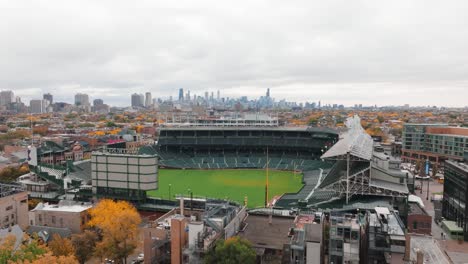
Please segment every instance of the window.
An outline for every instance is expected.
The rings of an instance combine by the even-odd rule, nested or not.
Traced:
[[[12,210],[13,208],[13,206],[11,205],[6,207],[6,211]]]
[[[415,220],[415,222],[413,222],[413,229],[418,229],[418,224]]]
[[[341,227],[337,228],[337,236],[343,236],[343,228],[339,228]]]
[[[55,224],[56,222],[56,217],[54,216],[52,216],[51,220],[52,224]]]

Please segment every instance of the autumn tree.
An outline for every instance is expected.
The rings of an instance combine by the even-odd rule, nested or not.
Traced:
[[[140,216],[135,208],[129,203],[125,201],[119,201],[115,202],[108,199],[103,199],[94,208],[90,210],[91,220],[87,223],[92,227],[96,227],[102,232],[102,240],[96,243],[96,250],[101,251],[108,257],[118,261],[122,261],[125,263],[128,256],[134,251],[137,246],[138,238],[138,225],[140,224],[141,220]]]
[[[246,264],[255,263],[256,259],[256,253],[252,246],[250,242],[237,236],[228,239],[224,241],[218,241],[215,248],[210,251],[205,257],[204,262],[207,264],[231,264],[244,263]]]
[[[15,263],[28,261],[32,262],[48,252],[47,248],[39,243],[37,237],[30,237],[25,235],[22,240],[19,244],[19,247],[15,248],[16,241],[16,237],[12,235],[9,235],[2,240],[0,244],[0,263]]]
[[[66,238],[62,238],[59,234],[54,234],[51,241],[48,244],[48,246],[54,256],[64,256],[73,255],[75,251],[75,250],[70,239]]]
[[[84,264],[91,256],[94,253],[98,237],[96,233],[90,230],[87,230],[82,233],[73,235],[71,239],[71,241],[74,247],[75,251],[75,255],[79,263]]]
[[[32,261],[26,261],[22,263],[25,264],[52,264],[50,263],[59,264],[79,264],[75,257],[73,255],[65,256],[55,256],[50,252],[47,253]]]

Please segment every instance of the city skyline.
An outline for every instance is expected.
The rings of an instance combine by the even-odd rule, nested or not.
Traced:
[[[89,94],[90,98],[101,98],[111,105],[128,106],[127,94],[151,92],[154,98],[165,98],[176,95],[180,87],[195,93],[220,90],[226,97],[259,97],[266,88],[271,88],[276,98],[300,102],[321,100],[330,103],[376,105],[431,105],[464,107],[468,96],[468,57],[462,55],[468,46],[468,19],[465,14],[468,3],[461,1],[447,5],[434,2],[418,1],[414,2],[394,1],[382,4],[366,1],[350,3],[310,3],[262,2],[217,6],[212,1],[167,3],[141,2],[129,9],[125,2],[87,2],[69,6],[59,1],[48,1],[46,5],[37,3],[32,7],[15,2],[6,3],[0,10],[0,14],[5,22],[0,28],[0,34],[7,36],[0,46],[0,53],[3,59],[0,63],[0,89],[13,91],[27,101],[41,98],[44,93],[53,93],[57,101],[66,101],[71,90]]]

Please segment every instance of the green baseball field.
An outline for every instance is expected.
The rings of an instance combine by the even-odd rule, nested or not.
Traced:
[[[177,194],[189,195],[189,189],[193,192],[194,197],[200,197],[225,198],[236,201],[243,204],[245,195],[248,199],[248,208],[264,206],[265,189],[266,171],[258,169],[237,169],[215,170],[197,170],[189,169],[183,170],[159,169],[159,175],[158,190],[148,192],[149,196],[167,199],[169,195],[174,199]],[[290,171],[273,171],[269,170],[269,198],[291,192],[295,193],[303,186],[302,181],[302,174],[295,174]]]

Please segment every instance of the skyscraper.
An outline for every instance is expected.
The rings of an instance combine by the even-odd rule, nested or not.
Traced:
[[[267,88],[266,97],[270,97],[270,88]]]
[[[217,99],[219,102],[220,98],[220,92],[218,89],[217,94]]]
[[[139,94],[135,93],[131,95],[131,106],[134,107],[144,107],[145,98],[143,94]]]
[[[6,106],[13,102],[14,102],[14,95],[12,91],[1,91],[0,94],[0,106]]]
[[[149,108],[150,106],[151,108],[152,102],[152,96],[150,92],[146,92],[145,97],[145,107]]]
[[[209,95],[208,91],[206,91],[205,94],[205,101],[208,101],[209,97],[208,99]]]
[[[75,95],[75,105],[80,106],[88,106],[90,105],[89,96],[86,94],[79,93]]]
[[[30,100],[30,113],[43,113],[44,111],[43,106],[44,102],[43,101],[45,100]]]
[[[184,99],[184,93],[183,88],[180,88],[179,91],[179,101],[183,101]]]
[[[48,100],[51,105],[53,102],[53,95],[49,93],[45,93],[47,94],[43,94],[43,98],[44,100]]]
[[[93,106],[99,106],[104,104],[102,99],[95,99],[93,102]]]

